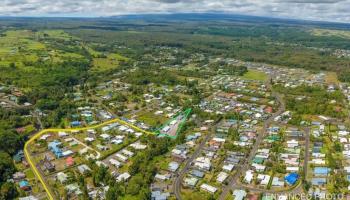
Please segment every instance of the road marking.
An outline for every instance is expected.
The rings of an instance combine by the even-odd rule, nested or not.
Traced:
[[[39,180],[43,186],[43,187],[46,192],[49,199],[50,200],[54,200],[53,196],[54,196],[51,192],[49,188],[46,184],[43,178],[40,174],[30,156],[30,154],[27,149],[28,149],[28,145],[45,133],[53,132],[68,131],[84,131],[90,129],[96,129],[103,126],[113,123],[117,122],[132,128],[137,131],[147,134],[156,134],[142,129],[134,125],[120,119],[116,118],[94,126],[79,128],[58,129],[46,129],[39,132],[32,137],[25,143],[24,150],[25,155],[26,159],[29,163],[35,175]]]

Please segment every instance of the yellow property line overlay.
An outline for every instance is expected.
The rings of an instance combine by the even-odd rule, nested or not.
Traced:
[[[43,179],[32,160],[30,154],[27,149],[28,149],[29,144],[41,136],[46,133],[54,132],[67,131],[83,131],[91,129],[96,129],[109,124],[117,122],[121,124],[125,125],[137,131],[147,134],[154,134],[154,133],[146,131],[134,125],[117,118],[112,120],[93,126],[81,128],[77,128],[59,129],[46,129],[39,132],[32,137],[25,143],[24,150],[25,155],[26,159],[30,165],[35,175],[39,180],[43,186],[46,192],[49,199],[50,200],[54,200],[53,195],[46,184]]]

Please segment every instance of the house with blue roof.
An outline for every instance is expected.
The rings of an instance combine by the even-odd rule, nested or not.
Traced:
[[[19,151],[13,156],[13,160],[17,163],[21,162],[24,158],[24,152],[21,150]]]
[[[30,190],[30,186],[28,181],[24,180],[23,180],[19,182],[19,185],[20,189],[27,191]]]
[[[299,177],[300,176],[296,173],[292,173],[288,174],[286,177],[285,175],[285,181],[288,183],[286,184],[293,185],[298,181]]]
[[[77,121],[74,121],[70,123],[71,125],[71,127],[76,127],[81,125],[81,122]]]
[[[198,170],[194,170],[191,172],[191,176],[192,175],[199,178],[203,178],[204,176],[204,172]]]
[[[329,169],[326,167],[315,167],[314,170],[314,175],[317,176],[327,176],[329,172]]]
[[[48,145],[48,149],[54,153],[57,159],[58,158],[64,157],[63,156],[62,151],[60,147],[62,143],[56,140],[54,141],[49,143]]]

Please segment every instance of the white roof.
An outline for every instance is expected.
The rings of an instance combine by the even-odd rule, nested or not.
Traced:
[[[129,157],[131,157],[135,154],[133,152],[129,151],[130,150],[123,149],[121,152],[125,155]]]
[[[120,160],[124,162],[128,160],[129,159],[125,156],[119,153],[116,153],[115,156]]]
[[[207,184],[203,184],[199,187],[202,189],[207,191],[211,193],[215,193],[217,190],[218,189],[214,187]]]
[[[234,200],[243,200],[244,198],[247,194],[244,190],[234,190],[233,192],[233,196],[235,196]]]
[[[100,137],[102,137],[104,139],[109,139],[110,137],[110,135],[108,134],[101,134]]]
[[[137,150],[143,150],[147,148],[147,146],[142,144],[138,142],[131,144],[130,146]]]
[[[224,143],[226,140],[222,138],[213,137],[215,138],[211,139],[217,142],[221,142]]]
[[[223,183],[226,179],[228,176],[228,174],[224,172],[220,172],[218,175],[216,180],[221,183]]]
[[[70,150],[69,150],[62,152],[62,154],[64,157],[67,156],[72,155],[74,152]]]
[[[253,171],[251,170],[250,170],[246,171],[246,172],[244,180],[248,183],[250,183],[252,181],[253,177]]]
[[[112,158],[109,160],[110,163],[116,167],[120,167],[121,165],[122,164],[118,161]]]
[[[290,167],[286,167],[286,171],[291,172],[295,172],[299,171],[299,167],[294,167],[288,166]]]
[[[124,180],[128,180],[131,176],[128,172],[124,172],[124,173],[119,175],[117,178],[117,182],[124,181]]]
[[[234,165],[232,164],[226,164],[228,165],[223,165],[222,169],[228,171],[232,171],[234,167]]]

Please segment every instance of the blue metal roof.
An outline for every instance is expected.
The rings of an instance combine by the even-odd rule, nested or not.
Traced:
[[[326,167],[315,167],[314,170],[315,175],[316,174],[327,175],[329,171],[330,170]]]
[[[299,177],[300,176],[296,173],[290,173],[289,175],[285,176],[285,180],[289,185],[293,185],[298,181]]]
[[[61,142],[57,141],[57,140],[54,141],[49,143],[48,146],[49,150],[50,150],[54,153],[57,158],[63,157],[62,156],[62,151],[59,146],[61,145]]]
[[[29,185],[28,181],[24,180],[23,180],[19,182],[19,186],[22,187],[28,187]]]

